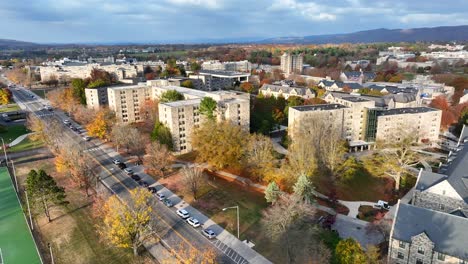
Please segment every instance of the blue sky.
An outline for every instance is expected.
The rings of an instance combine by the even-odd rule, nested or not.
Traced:
[[[182,42],[206,39],[266,38],[270,37],[344,33],[377,28],[399,28],[428,27],[448,25],[468,25],[468,0],[462,0],[285,0],[124,0],[0,0],[0,22],[2,26],[0,38],[5,38],[45,43],[120,42]]]

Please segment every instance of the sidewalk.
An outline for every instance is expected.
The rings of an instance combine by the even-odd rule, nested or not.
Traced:
[[[271,262],[244,243],[218,225],[209,218],[186,202],[171,191],[158,182],[144,172],[144,166],[141,165],[132,167],[133,171],[139,175],[144,180],[151,184],[149,185],[157,188],[158,192],[162,193],[174,203],[174,208],[179,209],[186,209],[194,217],[199,220],[203,228],[211,228],[217,235],[216,239],[212,240],[212,244],[227,255],[237,263],[246,263],[244,262],[253,263],[266,264]],[[105,144],[102,144],[98,146],[111,157],[116,157],[124,159],[123,157],[112,148]],[[226,173],[225,177],[232,177],[232,174]]]
[[[7,145],[10,147],[12,147],[19,144],[20,143],[26,138],[30,135],[34,134],[34,132],[32,133],[30,133],[22,135],[13,140],[12,142]]]
[[[281,146],[280,141],[281,143],[281,138],[271,138],[272,144],[273,142],[273,147],[275,151],[281,154],[286,155],[288,154],[288,150]]]

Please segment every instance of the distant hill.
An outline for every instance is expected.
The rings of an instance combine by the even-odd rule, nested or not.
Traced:
[[[315,35],[300,37],[283,37],[266,39],[258,42],[261,43],[290,44],[315,44],[338,43],[362,43],[385,42],[407,42],[426,41],[430,42],[439,41],[468,41],[468,25],[464,25],[462,26],[449,26],[429,28],[397,29],[386,29],[384,28],[357,32],[344,34]]]
[[[30,42],[26,42],[14,40],[6,39],[0,39],[0,48],[5,49],[27,48],[35,47],[41,45],[34,43]]]

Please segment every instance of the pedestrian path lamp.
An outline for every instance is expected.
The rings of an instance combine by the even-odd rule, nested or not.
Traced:
[[[222,209],[222,211],[225,211],[229,209],[236,209],[237,211],[237,235],[238,239],[240,238],[240,234],[239,221],[239,206],[237,205],[238,206],[227,207]]]

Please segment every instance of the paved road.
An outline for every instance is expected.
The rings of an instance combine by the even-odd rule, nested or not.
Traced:
[[[154,217],[158,219],[163,230],[160,232],[162,240],[169,246],[175,248],[182,246],[187,247],[192,246],[200,250],[205,250],[212,247],[216,249],[219,263],[250,263],[239,255],[234,250],[224,246],[220,250],[220,241],[216,239],[211,241],[202,236],[199,229],[195,229],[187,224],[175,214],[175,209],[171,209],[166,207],[160,203],[156,201]],[[101,147],[102,143],[98,140],[84,141],[79,133],[74,132],[66,127],[64,127],[63,140],[69,140],[83,144],[91,158],[95,159],[100,166],[100,175],[101,183],[124,200],[128,200],[129,190],[136,188],[140,188],[138,184],[111,162],[113,158],[125,159],[121,157],[111,157],[107,151]],[[33,113],[44,121],[48,122],[54,119],[62,122],[66,119],[70,119],[63,112],[43,110],[43,105],[49,103],[37,96],[31,97],[32,92],[21,88],[12,90],[15,100],[20,106]],[[154,180],[150,178],[144,178],[148,183],[155,184]],[[80,132],[84,132],[77,123],[72,122],[76,127],[80,128]]]

